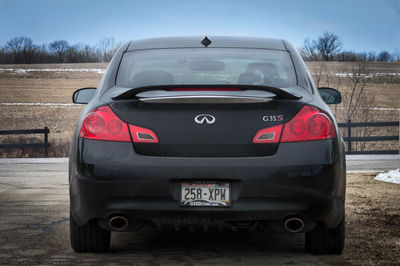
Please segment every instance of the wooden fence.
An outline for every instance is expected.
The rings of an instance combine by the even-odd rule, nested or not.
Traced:
[[[44,142],[40,143],[31,143],[17,144],[19,143],[13,144],[0,144],[0,149],[6,149],[27,148],[43,148],[44,150],[44,156],[48,158],[48,149],[50,145],[48,141],[48,136],[50,132],[49,128],[47,127],[46,127],[42,129],[37,129],[15,130],[4,130],[0,131],[0,135],[13,135],[34,134],[44,134]]]
[[[395,136],[396,135],[384,136],[372,136],[362,137],[352,136],[352,128],[367,127],[399,127],[399,122],[357,122],[353,123],[349,119],[347,123],[338,123],[339,128],[347,128],[347,136],[342,138],[347,142],[347,154],[396,154],[400,153],[400,147],[395,150],[372,150],[356,151],[352,150],[352,142],[361,141],[391,141],[395,140],[399,141],[400,146],[400,142],[399,135]]]

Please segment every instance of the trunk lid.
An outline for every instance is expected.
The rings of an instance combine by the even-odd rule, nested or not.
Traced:
[[[273,97],[249,96],[242,97],[242,92],[230,93],[225,92],[215,93],[207,96],[201,92],[196,93],[190,92],[187,97],[180,95],[173,94],[169,97],[162,93],[158,92],[157,97],[149,97],[129,99],[121,99],[113,101],[109,105],[118,116],[127,123],[153,130],[159,139],[159,143],[133,143],[134,149],[138,154],[152,156],[193,157],[233,157],[266,156],[273,155],[277,150],[280,143],[253,144],[253,138],[260,129],[267,128],[287,122],[300,110],[305,102],[292,99],[277,99]]]

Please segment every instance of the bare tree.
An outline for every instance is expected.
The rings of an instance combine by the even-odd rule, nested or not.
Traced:
[[[36,48],[34,44],[33,45],[33,40],[27,37],[23,37],[23,46],[22,53],[26,64],[31,64],[35,53],[36,53]]]
[[[7,58],[6,60],[7,53],[4,48],[0,48],[0,64],[5,64],[7,61],[6,62]]]
[[[336,54],[336,59],[339,61],[348,61],[346,62],[354,61],[358,61],[358,56],[355,52],[351,51],[343,51],[341,52]]]
[[[377,61],[385,62],[389,62],[392,58],[391,54],[387,51],[382,51],[378,54],[377,59]]]
[[[66,51],[66,58],[68,62],[72,63],[76,63],[81,62],[80,59],[79,51],[80,49],[80,45],[78,44],[73,44],[75,45],[70,45]]]
[[[341,50],[342,43],[338,36],[333,33],[329,32],[324,32],[322,36],[319,36],[316,41],[315,39],[313,42],[313,46],[314,44],[315,48],[320,54],[325,61],[329,61],[332,60],[333,56],[338,52]]]
[[[376,61],[376,53],[375,51],[371,51],[367,53],[367,61],[372,62]]]
[[[116,51],[120,45],[120,43],[117,43],[113,37],[105,37],[101,39],[100,39],[98,44],[98,48],[102,58],[103,63],[104,62],[109,62]]]
[[[346,114],[346,120],[352,119],[356,109],[360,107],[359,104],[361,97],[363,94],[365,87],[366,83],[365,74],[363,70],[365,70],[365,65],[361,63],[358,67],[354,68],[352,72],[347,72],[347,76],[350,81],[351,81],[349,98]]]
[[[57,40],[49,44],[49,49],[56,54],[57,58],[59,63],[62,63],[64,60],[65,55],[69,47],[69,45],[67,41],[63,40]]]
[[[314,79],[315,83],[317,87],[322,87],[321,85],[322,83],[323,73],[327,71],[326,65],[323,63],[318,63],[320,64],[316,67],[315,72],[312,72],[312,75]],[[326,82],[326,86],[329,87],[329,76],[330,75],[326,74],[327,78]]]
[[[400,53],[398,48],[397,48],[393,51],[392,55],[392,59],[395,63],[396,61],[399,62],[400,60]]]
[[[15,64],[16,62],[16,65],[19,61],[19,57],[21,50],[22,52],[23,41],[22,37],[15,37],[8,41],[5,46],[6,51],[7,51],[13,54]]]
[[[80,54],[83,62],[94,62],[99,61],[98,57],[97,57],[95,52],[95,48],[89,45],[83,45],[80,50]]]
[[[300,49],[300,53],[303,59],[309,61],[316,61],[319,59],[318,52],[313,42],[313,40],[312,42],[308,36],[304,41],[303,45]]]
[[[325,62],[321,62],[315,67],[313,72],[311,72],[312,75],[317,87],[332,87],[338,90],[340,90],[340,88],[342,84],[343,76],[341,75],[333,75],[330,71],[330,67],[326,64],[329,64]],[[333,111],[336,115],[338,111],[338,105],[334,105],[333,107]]]
[[[33,62],[36,63],[53,63],[57,62],[57,60],[53,53],[49,53],[48,46],[47,44],[41,44],[39,45],[35,45],[35,54]]]
[[[35,46],[33,43],[32,39],[31,39],[27,37],[17,37],[10,40],[6,43],[6,50],[10,52],[14,55],[14,59],[15,63],[18,63],[19,59],[19,58],[23,57],[25,64],[29,64],[31,63],[36,50]]]
[[[94,48],[88,45],[86,45],[82,43],[78,43],[76,44],[70,45],[66,52],[66,61],[71,63],[75,63],[79,62],[83,63],[90,62],[98,62],[99,60],[96,53]]]
[[[365,89],[366,89],[368,77],[370,76],[365,63],[360,63],[351,69],[340,71],[345,74],[346,82],[346,89],[342,94],[344,111],[341,115],[341,119],[346,121],[350,120],[354,122],[363,122],[374,121],[377,116],[376,102],[374,94],[366,93]],[[369,127],[361,127],[359,128],[355,128],[351,131],[353,136],[366,137],[370,136],[376,133],[377,129]],[[367,142],[365,141],[352,142],[352,150],[365,150]]]

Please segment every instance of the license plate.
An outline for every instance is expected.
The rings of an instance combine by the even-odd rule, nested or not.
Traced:
[[[180,204],[181,206],[200,207],[230,207],[230,190],[229,183],[195,182],[181,182],[181,199]]]

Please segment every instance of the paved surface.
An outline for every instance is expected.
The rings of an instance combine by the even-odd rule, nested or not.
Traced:
[[[159,232],[151,228],[133,233],[114,233],[112,237],[112,247],[111,252],[104,254],[76,254],[69,248],[69,205],[67,175],[67,159],[0,159],[0,264],[73,264],[80,263],[97,264],[157,264],[161,263],[178,264],[205,264],[209,263],[234,264],[330,264],[333,256],[312,256],[303,251],[304,239],[301,234],[292,235],[269,232],[246,233],[216,232],[199,233],[181,232]],[[400,166],[400,157],[388,158],[382,160],[374,159],[364,164],[365,158],[353,157],[348,162],[348,168],[355,170],[371,170],[384,168],[393,169]],[[341,257],[334,256],[334,263],[340,263]]]
[[[400,168],[400,155],[348,155],[347,157],[346,155],[347,171],[351,172],[356,171],[373,171],[371,172],[380,171],[386,171],[395,169]]]

